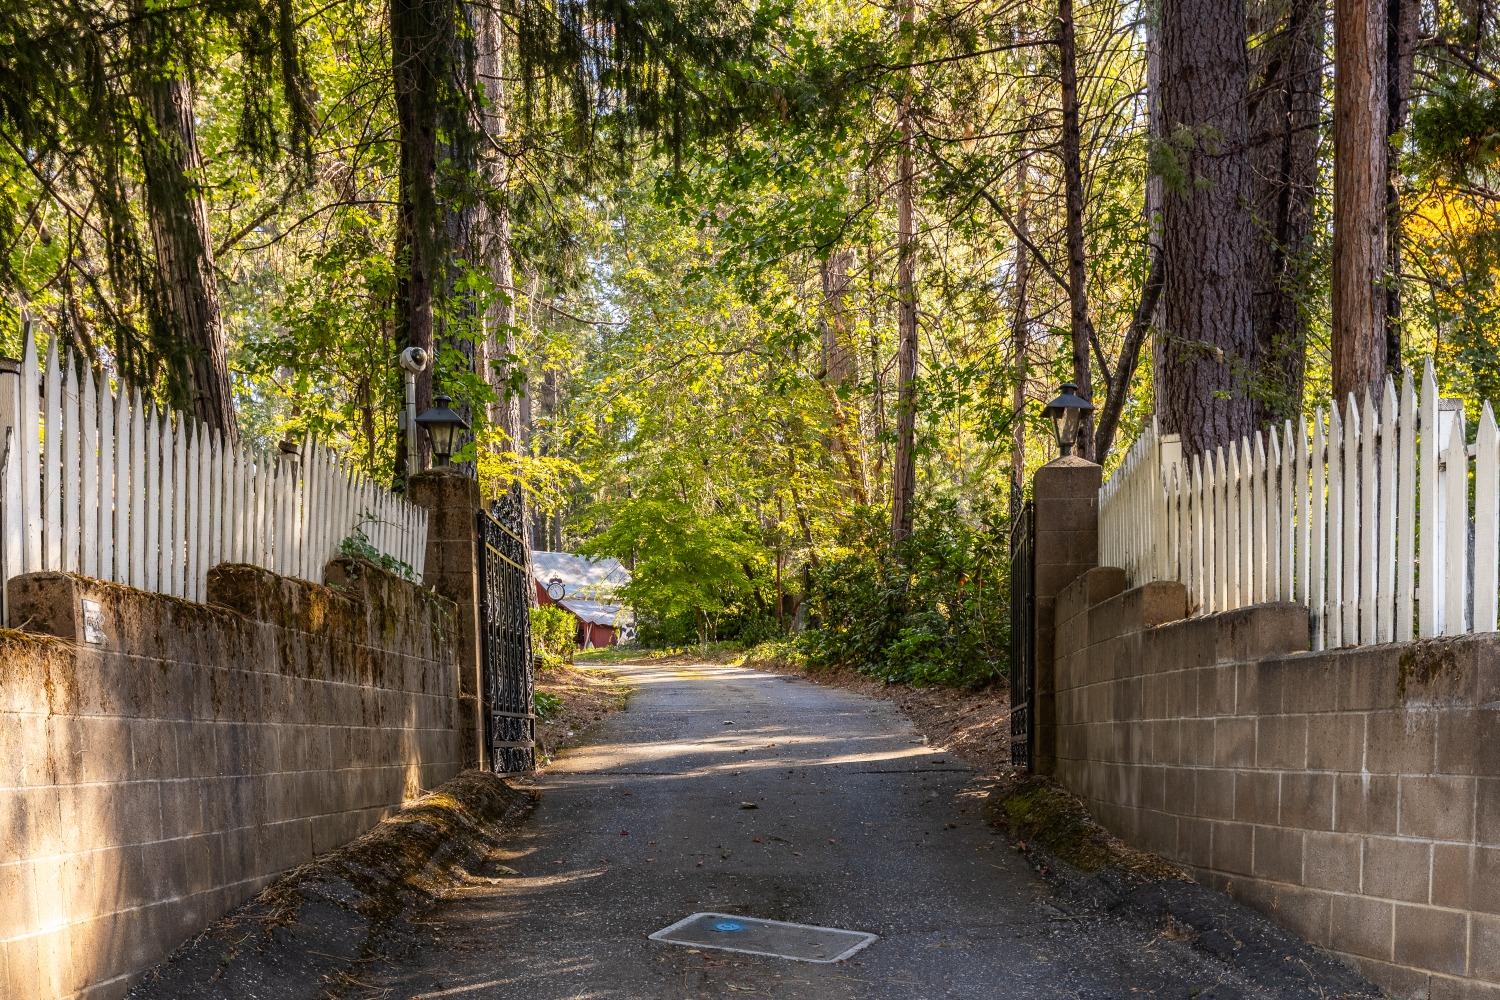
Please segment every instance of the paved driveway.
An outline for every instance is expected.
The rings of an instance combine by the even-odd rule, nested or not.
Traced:
[[[629,709],[606,720],[593,746],[564,755],[538,781],[542,802],[504,860],[520,876],[460,890],[426,919],[433,935],[412,953],[360,974],[372,996],[471,999],[778,997],[782,998],[1221,997],[1335,994],[1265,991],[1243,973],[1177,940],[1162,937],[1150,922],[1084,910],[1057,898],[1004,839],[984,824],[978,802],[964,791],[973,776],[961,763],[928,747],[890,704],[784,676],[718,666],[637,665],[620,668],[638,689]],[[696,911],[715,911],[874,932],[881,939],[842,964],[821,966],[648,942],[647,935]]]

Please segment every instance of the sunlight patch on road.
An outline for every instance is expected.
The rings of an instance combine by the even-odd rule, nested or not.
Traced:
[[[780,730],[771,732],[752,730],[740,734],[696,740],[599,744],[571,754],[553,773],[623,771],[641,770],[664,765],[663,774],[700,775],[743,769],[795,766],[823,766],[909,759],[937,754],[936,749],[922,744],[890,745],[896,741],[886,734],[859,737],[797,735]],[[855,742],[882,744],[868,751],[822,755],[816,752],[821,746],[834,745],[844,748]],[[681,759],[701,762],[704,757],[725,759],[681,769],[672,768],[670,762]]]

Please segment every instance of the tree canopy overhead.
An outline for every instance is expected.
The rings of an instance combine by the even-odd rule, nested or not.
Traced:
[[[1461,0],[1045,0],[750,3],[721,0],[0,0],[0,278],[6,291],[0,346],[11,346],[23,312],[101,368],[229,432],[266,441],[312,433],[393,484],[423,457],[403,454],[397,353],[408,344],[432,347],[439,361],[418,392],[452,394],[479,425],[470,453],[489,490],[526,490],[535,546],[617,555],[633,563],[648,637],[764,639],[800,630],[803,654],[906,678],[977,682],[1004,674],[1005,531],[1031,471],[1052,456],[1039,405],[1073,380],[1097,407],[1082,450],[1108,467],[1153,415],[1197,450],[1368,384],[1431,353],[1448,391],[1471,400],[1500,396],[1497,171],[1500,125],[1495,7]]]

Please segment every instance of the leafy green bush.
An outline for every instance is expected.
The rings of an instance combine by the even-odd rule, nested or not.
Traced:
[[[803,667],[808,665],[803,645],[796,637],[783,635],[778,637],[742,647],[742,664],[753,667],[758,664],[773,664]]]
[[[681,496],[676,479],[635,484],[638,491],[626,499],[612,498],[607,506],[608,520],[602,530],[582,544],[583,553],[596,556],[634,556],[631,579],[619,596],[638,613],[638,644],[646,648],[698,644],[738,637],[738,623],[758,613],[758,591],[768,568],[755,523],[710,509]]]
[[[560,696],[545,692],[539,692],[534,693],[534,708],[537,718],[544,721],[556,716],[562,706],[562,700]]]
[[[356,528],[353,533],[342,540],[339,546],[340,555],[369,562],[388,572],[408,581],[417,582],[414,569],[408,564],[375,548],[361,526]]]
[[[825,562],[813,573],[809,607],[811,627],[800,638],[810,665],[846,665],[892,682],[976,687],[1006,678],[1008,670],[1009,609],[1008,600],[1008,523],[999,503],[978,504],[965,511],[953,499],[925,503],[916,513],[914,533],[894,550],[881,512],[871,511],[851,523],[838,556]]]
[[[550,658],[559,661],[572,662],[575,648],[576,625],[574,616],[565,609],[555,605],[535,606],[531,611],[531,625],[533,646],[545,659]]]

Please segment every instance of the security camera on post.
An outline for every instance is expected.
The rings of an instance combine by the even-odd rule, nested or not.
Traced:
[[[405,390],[405,409],[403,413],[403,426],[406,436],[408,463],[414,463],[419,452],[417,436],[418,430],[416,404],[416,376],[427,369],[429,362],[429,353],[425,348],[412,346],[402,351],[398,358],[398,363],[404,372]]]

